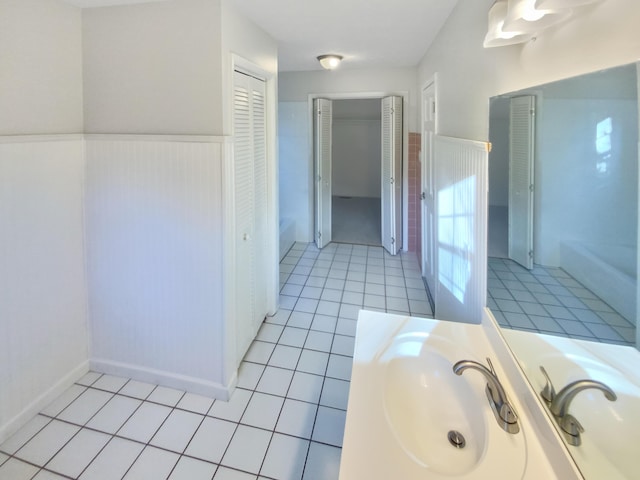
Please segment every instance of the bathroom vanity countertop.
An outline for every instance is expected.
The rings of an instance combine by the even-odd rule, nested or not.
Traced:
[[[557,478],[556,473],[533,434],[534,430],[523,414],[525,407],[515,396],[482,325],[474,325],[372,312],[361,310],[359,317],[339,480],[386,480],[390,478],[417,479],[474,479],[497,478],[524,479]],[[490,357],[512,404],[520,416],[520,433],[512,435],[500,429],[491,411],[485,392],[486,380],[477,372],[468,372],[461,376],[454,375],[452,368],[456,361],[467,359],[487,364],[486,357]],[[447,430],[461,430],[467,441],[465,449],[456,449],[447,441]]]

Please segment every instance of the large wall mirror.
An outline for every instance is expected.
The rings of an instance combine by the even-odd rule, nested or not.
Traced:
[[[575,397],[574,407],[588,432],[583,445],[567,447],[586,478],[632,478],[638,474],[637,447],[640,441],[637,425],[640,420],[640,356],[637,351],[640,337],[636,329],[638,304],[638,157],[639,64],[630,64],[501,95],[490,100],[490,140],[493,146],[489,162],[488,291],[487,303],[535,391],[545,383],[538,366],[544,365],[557,380],[556,390],[573,380],[591,377],[609,382],[618,395],[617,402],[609,402],[595,389]],[[582,355],[589,359],[584,368],[567,365]]]

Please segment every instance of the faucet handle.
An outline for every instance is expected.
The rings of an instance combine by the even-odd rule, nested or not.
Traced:
[[[571,414],[567,414],[560,420],[559,424],[564,433],[564,437],[567,442],[568,443],[573,446],[581,446],[581,435],[584,431],[583,427],[577,419]]]
[[[540,369],[544,376],[546,380],[545,386],[540,393],[541,397],[548,403],[552,402],[555,398],[556,394],[554,387],[548,374],[546,370],[543,366],[540,366]]]

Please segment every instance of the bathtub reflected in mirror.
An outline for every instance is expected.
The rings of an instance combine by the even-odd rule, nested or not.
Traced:
[[[502,327],[623,345],[637,345],[638,185],[638,65],[630,64],[491,98],[490,108],[490,140],[493,146],[489,162],[489,246],[487,303]]]

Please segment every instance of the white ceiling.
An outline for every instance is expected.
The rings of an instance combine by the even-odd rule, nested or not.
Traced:
[[[319,54],[336,53],[345,57],[341,68],[394,67],[416,66],[424,54],[456,4],[458,0],[230,0],[237,8],[278,41],[279,71],[304,71],[321,69],[316,59]]]
[[[377,67],[412,67],[418,64],[456,4],[458,0],[227,0],[278,41],[279,71],[305,71],[321,69],[315,57],[322,54],[335,53],[345,57],[341,69]],[[81,8],[163,1],[167,0],[63,0]]]

